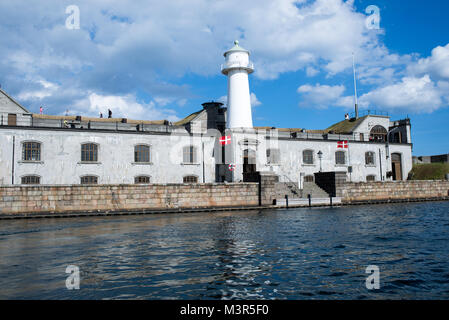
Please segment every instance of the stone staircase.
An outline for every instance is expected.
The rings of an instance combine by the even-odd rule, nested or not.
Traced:
[[[301,198],[301,191],[296,183],[290,182],[279,182],[275,184],[276,198],[279,199],[284,199],[286,194],[290,199],[297,198]]]
[[[309,193],[310,194],[312,198],[329,198],[329,194],[319,187],[316,183],[312,182],[304,182],[304,187],[302,191],[301,189],[301,198],[308,198]]]
[[[276,202],[277,206],[282,207],[286,205],[285,195],[289,196],[288,197],[290,206],[308,206],[309,202],[308,195],[311,194],[311,205],[320,205],[341,204],[341,198],[338,197],[332,198],[332,204],[328,194],[317,185],[313,182],[305,182],[302,190],[299,189],[297,184],[292,182],[284,182],[282,183],[277,183],[275,188],[276,192]]]

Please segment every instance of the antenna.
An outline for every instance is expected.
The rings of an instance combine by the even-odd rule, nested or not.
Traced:
[[[355,61],[355,57],[353,52],[352,54],[353,61],[353,65],[354,83],[354,87],[355,105],[355,118],[358,119],[358,104],[357,91],[356,76]]]

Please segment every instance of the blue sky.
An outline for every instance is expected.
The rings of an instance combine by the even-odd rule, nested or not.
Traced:
[[[233,40],[238,39],[241,45],[250,51],[257,72],[250,76],[254,125],[265,126],[323,129],[343,119],[345,113],[353,111],[352,51],[357,59],[359,108],[387,112],[395,119],[411,118],[415,155],[449,153],[446,127],[449,117],[449,22],[446,17],[449,7],[449,1],[356,0],[352,1],[332,0],[261,0],[255,1],[233,0],[204,0],[134,1],[130,2],[107,0],[53,1],[52,0],[0,2],[0,82],[3,89],[35,113],[42,104],[46,114],[63,114],[67,110],[72,114],[97,115],[111,107],[114,116],[133,118],[177,120],[200,109],[204,101],[223,100],[227,92],[227,78],[219,73],[223,52],[232,46]],[[80,28],[72,30],[66,27],[68,5],[77,5],[80,12]],[[380,29],[367,26],[371,14],[364,11],[370,4],[379,7]]]

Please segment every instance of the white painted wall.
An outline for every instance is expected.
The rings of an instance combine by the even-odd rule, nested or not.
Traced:
[[[206,137],[194,137],[186,135],[154,135],[99,132],[100,133],[65,130],[34,130],[0,129],[0,179],[5,184],[11,184],[12,168],[12,155],[13,135],[15,139],[15,184],[20,184],[21,177],[27,175],[40,175],[42,184],[79,184],[81,175],[94,175],[99,177],[98,183],[107,184],[134,183],[134,176],[145,175],[151,176],[151,182],[158,183],[183,183],[183,176],[190,175],[197,175],[199,182],[203,182],[202,147],[203,141],[205,146],[205,179],[206,183],[215,181],[215,162],[211,161],[214,139]],[[36,141],[41,142],[41,162],[22,162],[22,144],[26,141]],[[98,163],[92,164],[81,163],[81,143],[91,142],[99,144]],[[146,144],[151,146],[151,164],[140,164],[134,163],[134,148],[135,144]],[[183,147],[192,144],[197,148],[197,157],[198,161],[194,164],[183,164],[182,151]]]

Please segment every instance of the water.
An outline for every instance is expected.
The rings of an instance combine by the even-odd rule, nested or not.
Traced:
[[[215,213],[172,214],[99,218],[85,218],[0,221],[0,299],[427,299],[449,299],[449,293],[449,214],[449,202],[331,208]],[[78,265],[81,271],[80,290],[67,290],[65,285],[67,265]],[[368,291],[365,286],[367,265],[377,265],[380,269],[380,290]]]

